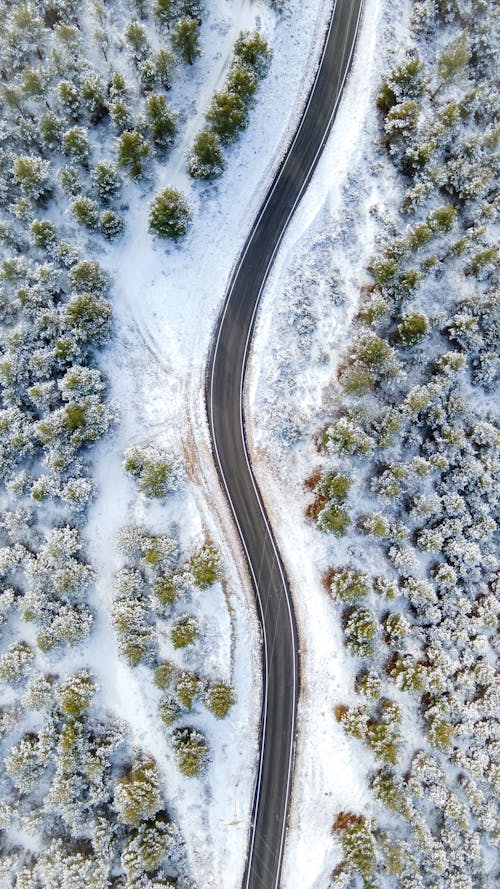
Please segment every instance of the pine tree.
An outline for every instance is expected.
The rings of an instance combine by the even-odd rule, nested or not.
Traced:
[[[191,211],[189,206],[180,191],[171,187],[165,189],[156,196],[151,206],[149,221],[150,231],[161,237],[176,241],[180,239],[187,233],[191,219]]]

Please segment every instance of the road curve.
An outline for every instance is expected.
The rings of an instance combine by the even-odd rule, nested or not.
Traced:
[[[215,331],[206,377],[206,405],[216,467],[232,513],[246,557],[256,598],[263,639],[263,693],[259,766],[254,791],[248,853],[242,889],[279,889],[292,776],[299,683],[298,637],[289,585],[251,466],[245,438],[243,407],[243,395],[249,346],[259,300],[277,250],[293,213],[312,175],[332,125],[353,54],[363,0],[336,0],[317,73],[297,130],[255,221],[229,283],[222,312]]]

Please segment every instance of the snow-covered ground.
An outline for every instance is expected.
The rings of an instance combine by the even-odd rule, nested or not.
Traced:
[[[349,704],[349,689],[353,689],[352,661],[344,651],[340,624],[322,586],[322,575],[331,563],[331,553],[345,545],[333,538],[321,538],[305,520],[303,483],[318,459],[309,435],[326,419],[331,398],[329,387],[348,327],[358,305],[360,286],[367,281],[366,264],[374,251],[375,215],[390,213],[397,182],[392,166],[375,155],[377,127],[374,93],[406,37],[410,4],[404,0],[389,5],[383,0],[366,0],[354,63],[332,132],[311,183],[289,226],[262,298],[253,345],[247,397],[247,423],[255,468],[292,586],[301,643],[301,695],[294,791],[282,882],[287,889],[321,889],[337,862],[330,832],[335,814],[343,810],[369,814],[370,796],[366,779],[372,756],[364,752],[362,761],[352,759],[352,746],[334,717],[333,708],[338,703]]]
[[[210,457],[202,394],[204,369],[212,328],[221,306],[229,274],[269,180],[305,100],[319,54],[330,7],[315,0],[290,0],[279,17],[263,2],[218,0],[209,10],[202,28],[203,57],[175,84],[169,97],[172,106],[191,110],[180,116],[176,146],[164,164],[155,166],[153,188],[129,184],[124,195],[129,205],[126,235],[118,245],[104,248],[98,260],[112,273],[116,336],[101,363],[121,413],[119,431],[95,448],[99,493],[91,510],[87,536],[98,576],[95,605],[100,617],[90,656],[100,681],[103,698],[131,724],[136,742],[153,753],[163,771],[172,758],[156,715],[157,694],[142,667],[132,672],[123,665],[108,642],[112,576],[119,562],[112,544],[120,528],[129,523],[146,523],[160,532],[176,520],[185,553],[208,534],[221,550],[226,571],[226,587],[217,586],[202,614],[211,625],[209,651],[203,663],[207,674],[233,681],[238,702],[222,725],[207,714],[198,718],[214,753],[206,781],[173,777],[169,767],[168,791],[174,815],[186,839],[193,878],[203,887],[216,886],[231,889],[240,883],[245,858],[260,710],[260,654],[258,628],[250,589]],[[228,167],[222,179],[210,186],[192,183],[185,170],[185,158],[215,89],[223,82],[235,37],[241,29],[259,27],[274,51],[271,68],[259,91],[248,129],[228,154]],[[190,480],[166,507],[144,508],[120,465],[125,447],[158,440],[185,459]],[[194,227],[180,246],[171,246],[148,235],[149,202],[153,193],[168,184],[183,189],[193,207]]]

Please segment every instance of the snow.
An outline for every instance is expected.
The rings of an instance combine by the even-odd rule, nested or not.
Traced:
[[[102,703],[131,725],[134,742],[153,753],[162,772],[173,814],[185,836],[192,875],[197,884],[231,889],[241,881],[246,851],[257,748],[260,707],[260,641],[253,600],[242,557],[211,460],[203,401],[203,376],[211,332],[221,305],[231,268],[305,100],[319,54],[330,7],[315,0],[291,0],[279,17],[263,2],[217,0],[211,7],[202,28],[203,55],[184,79],[177,80],[168,99],[174,109],[189,108],[180,115],[177,144],[164,164],[154,166],[153,186],[129,184],[123,194],[128,206],[126,234],[119,244],[105,247],[97,258],[112,275],[116,338],[100,362],[121,415],[117,431],[94,450],[99,494],[91,509],[86,536],[98,578],[92,605],[98,613],[97,630],[85,652],[98,676]],[[173,766],[172,753],[156,713],[158,694],[145,667],[131,670],[117,657],[109,619],[113,574],[121,562],[113,544],[119,529],[132,521],[164,532],[175,522],[186,555],[207,536],[215,541],[224,558],[225,582],[202,595],[193,608],[208,629],[207,651],[199,653],[203,675],[232,679],[238,702],[222,723],[203,710],[191,721],[205,731],[213,755],[204,780],[183,779]],[[223,81],[234,40],[241,29],[259,26],[274,52],[271,68],[260,89],[247,132],[227,154],[228,167],[222,179],[209,187],[191,182],[185,170],[185,159],[214,91]],[[154,441],[163,444],[186,460],[188,477],[182,490],[161,507],[145,505],[120,465],[125,448]],[[182,188],[192,206],[194,223],[184,243],[175,246],[153,239],[148,232],[149,204],[153,194],[167,184]]]
[[[410,4],[403,0],[389,6],[384,0],[366,0],[353,65],[334,125],[315,174],[289,226],[262,298],[253,343],[247,393],[247,425],[254,466],[291,584],[299,630],[301,650],[301,694],[294,785],[282,880],[287,889],[321,889],[339,859],[330,831],[336,814],[343,810],[370,816],[370,794],[366,779],[373,761],[370,752],[348,739],[332,713],[335,705],[355,702],[352,660],[344,652],[340,623],[322,584],[322,576],[344,544],[321,537],[305,522],[303,483],[319,461],[309,435],[325,421],[331,396],[329,388],[350,321],[357,308],[360,287],[366,280],[365,267],[374,250],[375,214],[388,214],[397,186],[393,168],[375,157],[376,127],[374,91],[405,38]],[[368,563],[370,552],[361,554]]]

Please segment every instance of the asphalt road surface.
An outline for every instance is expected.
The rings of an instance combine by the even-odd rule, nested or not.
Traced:
[[[236,524],[251,574],[262,629],[263,649],[263,699],[259,766],[255,784],[249,842],[243,889],[275,889],[279,886],[293,769],[296,717],[299,687],[299,656],[296,626],[288,582],[250,463],[245,440],[243,409],[243,395],[247,357],[259,300],[276,252],[292,215],[312,175],[332,125],[353,53],[363,0],[337,0],[314,83],[298,128],[248,237],[229,284],[223,309],[216,329],[207,371],[206,396],[208,417],[216,466]]]

